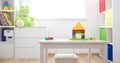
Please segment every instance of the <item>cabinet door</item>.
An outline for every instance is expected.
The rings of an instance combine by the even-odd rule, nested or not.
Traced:
[[[14,58],[14,44],[0,44],[0,58]]]
[[[106,0],[99,0],[99,11],[100,13],[105,11],[106,9]]]
[[[28,59],[39,59],[40,57],[40,48],[39,47],[33,48],[31,48],[27,47],[29,48],[21,47],[17,47],[15,51],[16,51],[15,58],[21,58],[25,59],[23,58]]]
[[[113,61],[113,46],[110,44],[108,44],[108,60]]]

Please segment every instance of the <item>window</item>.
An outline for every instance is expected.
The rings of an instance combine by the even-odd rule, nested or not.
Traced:
[[[73,19],[71,18],[75,19],[84,18],[86,17],[85,12],[86,14],[85,10],[86,12],[85,7],[85,0],[28,0],[30,4],[30,11],[31,11],[30,15],[31,15],[38,19],[56,19],[56,18],[60,19],[64,18],[62,19],[70,19],[68,18]],[[21,0],[24,1],[26,0]]]

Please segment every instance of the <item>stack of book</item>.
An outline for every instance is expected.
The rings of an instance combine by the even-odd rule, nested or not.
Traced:
[[[12,18],[10,13],[6,12],[0,12],[0,26],[14,26],[14,23],[13,18]]]

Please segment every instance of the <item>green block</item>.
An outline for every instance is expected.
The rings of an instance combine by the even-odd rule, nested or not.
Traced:
[[[104,28],[100,28],[100,40],[106,40],[106,29]]]
[[[46,36],[45,40],[49,40],[48,36],[47,38]]]
[[[81,32],[76,32],[76,34],[81,34]]]

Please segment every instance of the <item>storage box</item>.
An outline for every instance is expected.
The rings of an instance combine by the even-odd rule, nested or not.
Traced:
[[[11,30],[4,30],[4,36],[9,37],[13,37],[14,34],[12,33],[15,31]]]

